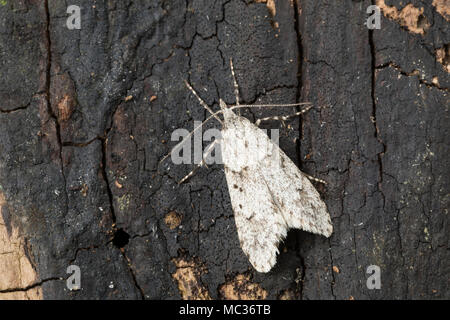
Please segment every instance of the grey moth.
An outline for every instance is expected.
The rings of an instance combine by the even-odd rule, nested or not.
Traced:
[[[279,242],[285,238],[289,229],[294,228],[329,237],[333,229],[327,207],[310,181],[313,178],[299,170],[290,158],[257,126],[262,121],[270,118],[259,119],[255,124],[234,112],[237,108],[269,107],[274,105],[240,105],[238,94],[239,90],[234,73],[232,61],[230,60],[231,69],[235,87],[236,105],[228,106],[220,98],[220,111],[214,113],[186,81],[187,86],[197,98],[202,106],[206,108],[211,114],[206,121],[214,117],[222,124],[221,139],[215,141],[205,151],[202,162],[198,166],[203,165],[208,154],[216,143],[220,144],[226,179],[241,248],[254,268],[259,272],[269,272],[276,263]],[[308,108],[286,117],[272,117],[281,120],[307,112]],[[180,184],[193,175],[193,171],[180,181]],[[296,106],[304,103],[277,105],[278,106]],[[180,145],[184,143],[183,139],[172,151]],[[217,116],[223,114],[223,120]]]

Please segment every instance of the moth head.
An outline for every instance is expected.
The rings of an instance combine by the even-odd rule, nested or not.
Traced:
[[[221,99],[219,99],[219,103],[224,119],[223,128],[227,127],[227,123],[235,121],[236,115],[232,110],[233,108],[226,105],[226,103]]]
[[[227,105],[225,103],[222,99],[219,99],[219,103],[220,107],[222,110],[226,110],[227,109]]]

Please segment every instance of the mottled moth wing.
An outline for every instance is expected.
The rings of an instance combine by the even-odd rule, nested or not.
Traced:
[[[305,231],[329,237],[333,230],[329,213],[325,204],[321,199],[319,194],[308,178],[304,175],[286,154],[274,143],[275,148],[279,150],[280,160],[280,166],[274,166],[269,163],[270,159],[265,159],[261,164],[262,167],[272,167],[272,170],[264,170],[264,177],[273,196],[279,204],[288,227],[301,229]]]
[[[268,272],[275,264],[278,251],[278,243],[286,236],[288,228],[296,228],[328,237],[332,232],[332,226],[326,206],[315,189],[310,182],[278,146],[272,142],[264,132],[245,118],[236,115],[230,111],[224,113],[225,122],[222,131],[222,154],[227,182],[239,238],[242,249],[255,269],[260,272]],[[257,154],[257,161],[242,161],[242,157]],[[274,157],[274,152],[279,154]]]

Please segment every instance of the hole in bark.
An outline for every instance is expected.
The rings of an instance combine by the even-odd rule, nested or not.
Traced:
[[[129,242],[130,235],[127,233],[121,228],[122,229],[118,229],[115,233],[112,242],[116,247],[121,248],[122,248],[128,244]]]

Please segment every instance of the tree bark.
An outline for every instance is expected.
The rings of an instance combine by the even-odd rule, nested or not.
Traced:
[[[0,89],[0,298],[21,299],[364,299],[448,299],[449,243],[449,142],[449,9],[445,1],[424,2],[415,0],[404,6],[400,1],[374,1],[381,9],[381,30],[366,27],[368,1],[269,0],[247,1],[242,0],[98,1],[77,0],[81,10],[81,30],[69,30],[65,24],[69,15],[64,1],[19,1],[0,1],[0,55],[2,63]],[[195,166],[160,162],[175,144],[170,135],[177,127],[192,130],[195,121],[205,120],[208,114],[184,85],[186,79],[215,111],[220,98],[228,104],[235,104],[229,59],[233,59],[240,89],[241,104],[313,102],[314,107],[306,114],[285,124],[270,120],[261,127],[280,129],[280,146],[304,172],[326,181],[327,185],[315,184],[329,210],[335,230],[329,239],[293,229],[279,247],[278,263],[268,275],[255,272],[240,247],[222,166],[217,164],[201,169],[183,185],[176,183]],[[71,264],[81,267],[81,290],[68,290],[66,270]],[[251,120],[274,114],[291,114],[294,110],[245,110],[241,112]],[[381,289],[368,289],[369,265],[380,267]],[[204,128],[220,127],[218,123],[209,122]]]

